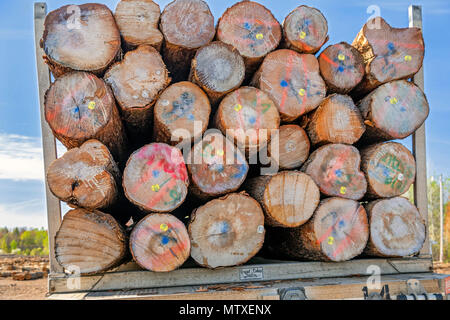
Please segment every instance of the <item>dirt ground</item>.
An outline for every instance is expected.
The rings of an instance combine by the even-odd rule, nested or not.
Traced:
[[[46,275],[42,278],[34,280],[19,281],[14,280],[10,277],[0,277],[0,300],[41,300],[46,299],[47,287],[47,279]],[[36,259],[30,258],[22,258],[19,260],[13,260],[22,263],[28,267],[14,265],[16,269],[29,269],[31,265],[36,265]],[[433,272],[446,274],[450,274],[450,263],[442,264],[443,265],[435,264],[435,271]],[[0,257],[0,267],[7,265],[11,265],[11,258],[7,259]],[[39,267],[42,267],[42,260],[37,260]],[[49,261],[44,259],[44,261]]]

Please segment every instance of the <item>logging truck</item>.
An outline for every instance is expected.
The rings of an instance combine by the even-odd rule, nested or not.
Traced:
[[[47,14],[46,3],[34,3],[36,57],[46,183],[46,196],[50,250],[49,299],[256,299],[261,300],[366,299],[447,300],[450,286],[448,275],[434,273],[427,227],[428,222],[425,122],[430,110],[424,93],[422,19],[421,6],[409,6],[409,28],[392,28],[380,17],[378,31],[365,24],[351,45],[344,42],[331,45],[315,56],[328,40],[328,22],[318,9],[300,5],[280,24],[266,7],[252,1],[241,1],[226,10],[216,25],[207,3],[201,0],[174,0],[162,10],[151,0],[121,0],[114,13],[102,4],[66,6]],[[279,169],[270,175],[257,175],[250,155],[264,148]],[[229,131],[250,129],[277,131],[269,137],[253,140],[237,133],[229,139]],[[388,141],[413,135],[412,153],[401,144]],[[185,163],[186,154],[208,158],[207,163]],[[57,159],[55,137],[69,150]],[[414,204],[401,196],[413,185]],[[60,200],[72,207],[63,217]],[[236,161],[232,164],[216,162],[230,155]],[[181,127],[187,134],[174,140],[173,136]],[[189,147],[182,153],[175,145],[181,143]],[[132,219],[123,212],[133,212]]]

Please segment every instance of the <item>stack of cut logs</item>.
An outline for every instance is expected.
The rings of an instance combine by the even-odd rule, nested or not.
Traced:
[[[415,158],[402,144],[390,140],[407,138],[420,127],[428,116],[429,108],[425,95],[410,79],[422,66],[425,45],[419,28],[392,28],[381,16],[367,22],[351,44],[340,42],[321,49],[328,40],[328,22],[319,10],[303,5],[296,8],[280,24],[266,7],[252,1],[242,1],[227,9],[216,23],[208,5],[203,0],[174,0],[161,13],[159,5],[150,0],[121,0],[113,13],[102,3],[64,6],[48,14],[41,43],[47,63],[55,78],[45,96],[45,117],[56,138],[69,149],[66,154],[52,163],[47,172],[48,185],[53,194],[74,208],[65,215],[55,240],[56,259],[66,270],[87,274],[108,270],[131,258],[140,266],[150,271],[165,272],[179,268],[190,257],[201,266],[215,268],[243,264],[257,254],[267,257],[329,261],[344,261],[359,256],[399,257],[413,255],[420,251],[425,239],[425,224],[416,207],[403,197],[414,181],[416,172]]]

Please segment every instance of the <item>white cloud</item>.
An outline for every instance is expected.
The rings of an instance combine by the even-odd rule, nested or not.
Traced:
[[[0,204],[0,227],[6,227],[10,228],[17,227],[31,227],[40,228],[42,227],[47,228],[47,216],[45,210],[45,205],[42,204],[44,200],[38,199],[29,200],[21,202],[6,204]]]
[[[0,133],[0,179],[19,180],[43,180],[45,175],[44,172],[42,149],[40,138],[23,136],[19,135]]]

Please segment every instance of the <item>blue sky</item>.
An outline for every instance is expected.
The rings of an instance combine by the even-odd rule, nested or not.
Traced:
[[[0,0],[0,197],[0,226],[47,227],[45,208],[44,177],[40,137],[40,124],[36,76],[33,19],[33,0]],[[426,122],[428,175],[441,173],[450,177],[448,162],[450,158],[450,134],[449,125],[450,111],[448,94],[450,90],[449,38],[448,23],[450,19],[450,1],[442,0],[415,1],[423,7],[424,25],[423,29],[426,47],[425,60],[425,90],[431,109],[430,115]],[[325,46],[342,41],[351,42],[370,15],[366,9],[371,5],[379,6],[381,15],[394,27],[408,27],[408,6],[412,2],[403,0],[385,1],[320,0],[314,1],[282,0],[260,0],[259,2],[271,9],[277,19],[281,22],[290,11],[300,4],[306,4],[320,9],[328,20],[330,40]],[[209,5],[216,19],[230,6],[237,1],[221,0],[208,0]],[[65,4],[81,4],[87,1],[52,0],[47,2],[49,12]],[[101,1],[114,11],[118,1]],[[156,0],[162,10],[169,0]],[[402,143],[411,148],[411,139],[407,138]]]

